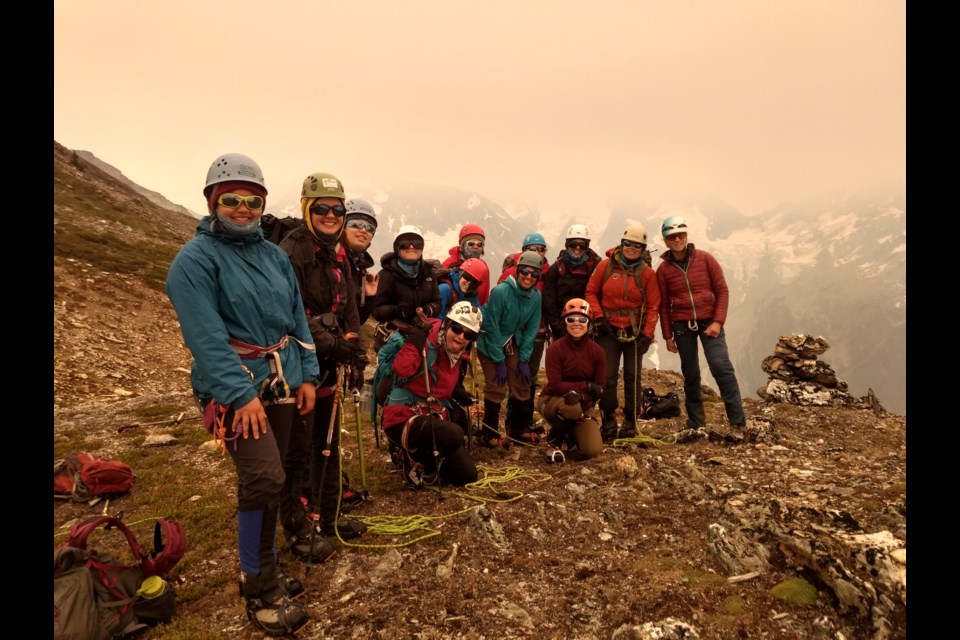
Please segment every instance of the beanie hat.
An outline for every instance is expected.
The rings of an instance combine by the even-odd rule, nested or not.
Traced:
[[[263,186],[255,183],[244,181],[230,181],[216,184],[210,194],[208,201],[208,208],[211,214],[215,214],[218,200],[222,194],[241,189],[245,189],[266,199],[267,191]]]

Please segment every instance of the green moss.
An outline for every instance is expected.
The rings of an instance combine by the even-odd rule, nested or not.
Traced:
[[[771,594],[781,600],[805,607],[816,603],[818,591],[814,586],[803,578],[791,578],[776,585],[769,590]]]
[[[733,615],[739,614],[743,610],[746,605],[745,600],[739,596],[728,596],[723,602],[723,609],[726,614]]]

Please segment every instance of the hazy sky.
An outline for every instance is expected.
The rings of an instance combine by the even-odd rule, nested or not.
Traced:
[[[90,151],[138,183],[198,212],[206,210],[201,193],[208,166],[223,152],[245,152],[261,165],[271,194],[292,194],[311,171],[334,172],[346,185],[410,181],[470,188],[498,201],[525,200],[535,205],[578,207],[616,197],[682,189],[707,190],[751,215],[786,199],[879,180],[906,184],[906,12],[903,0],[656,0],[533,0],[279,1],[221,0],[54,0],[54,139],[69,148]]]

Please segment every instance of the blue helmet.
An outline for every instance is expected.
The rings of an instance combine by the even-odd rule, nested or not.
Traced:
[[[532,233],[528,233],[523,239],[521,250],[526,250],[527,247],[534,245],[542,245],[546,248],[546,242],[543,236],[539,233],[534,232]]]

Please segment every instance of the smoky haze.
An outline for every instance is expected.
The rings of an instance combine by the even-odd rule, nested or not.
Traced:
[[[773,3],[763,0],[664,2],[611,1],[592,3],[545,0],[467,2],[450,0],[391,3],[288,1],[278,3],[169,0],[163,3],[54,1],[54,138],[69,148],[87,150],[122,170],[131,180],[193,210],[203,213],[202,184],[206,170],[218,154],[240,151],[258,160],[271,190],[290,191],[310,172],[328,171],[350,184],[422,182],[474,190],[494,199],[560,210],[649,193],[707,191],[752,216],[782,201],[831,188],[878,182],[905,183],[906,21],[904,2],[844,0]]]

